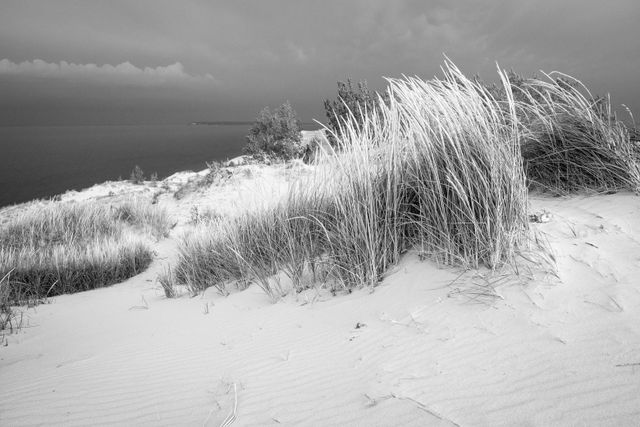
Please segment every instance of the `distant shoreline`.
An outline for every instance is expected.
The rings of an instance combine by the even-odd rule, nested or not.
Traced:
[[[191,126],[205,126],[226,125],[252,125],[255,121],[195,121],[188,124]],[[301,122],[301,126],[318,126],[317,122]]]
[[[190,123],[189,124],[189,125],[194,126],[201,126],[222,125],[250,125],[254,122],[250,121],[195,121]]]
[[[250,126],[190,126],[184,122],[180,124],[165,125],[56,126],[52,127],[0,127],[0,148],[7,160],[0,171],[0,207],[55,196],[69,190],[86,188],[95,184],[129,177],[136,164],[148,175],[157,173],[159,179],[184,170],[199,170],[206,167],[206,163],[216,159],[220,161],[240,155]]]

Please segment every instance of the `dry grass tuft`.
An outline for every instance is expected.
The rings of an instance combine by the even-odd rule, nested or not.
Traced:
[[[12,306],[9,299],[10,293],[9,286],[9,282],[11,271],[0,278],[0,333],[7,330],[10,334],[22,326],[22,312]],[[0,338],[0,346],[4,340]]]
[[[4,285],[8,289],[6,299],[9,303],[20,304],[50,296],[87,290],[109,285],[131,277],[145,269],[153,258],[148,243],[150,238],[159,238],[168,234],[169,224],[166,212],[141,200],[130,200],[112,205],[100,202],[66,203],[55,203],[42,208],[29,210],[0,227],[0,276],[11,272]]]
[[[559,73],[547,76],[548,80],[528,79],[518,88],[522,101],[517,104],[523,134],[522,151],[526,175],[531,186],[558,193],[565,193],[586,190],[602,192],[630,189],[636,191],[640,189],[640,148],[634,143],[626,126],[615,118],[609,98],[594,98],[588,90],[580,81]]]

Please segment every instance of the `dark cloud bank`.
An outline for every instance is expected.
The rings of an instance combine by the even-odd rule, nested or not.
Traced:
[[[418,75],[427,79],[437,74],[445,52],[466,74],[479,74],[488,81],[494,78],[496,65],[526,74],[558,70],[580,78],[597,93],[611,92],[615,105],[624,103],[640,115],[640,25],[640,2],[634,0],[595,1],[591,0],[539,1],[509,0],[457,1],[385,1],[381,0],[339,1],[139,1],[54,1],[4,0],[0,7],[0,125],[41,124],[182,123],[197,120],[251,120],[262,107],[290,100],[305,121],[324,118],[322,99],[334,96],[337,79],[366,79],[374,89],[383,87],[382,76]]]

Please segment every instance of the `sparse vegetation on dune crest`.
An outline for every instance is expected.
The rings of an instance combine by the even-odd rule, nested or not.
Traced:
[[[120,282],[144,270],[152,260],[152,253],[148,243],[150,237],[158,238],[168,233],[169,224],[166,212],[143,200],[130,200],[111,205],[100,202],[66,203],[54,203],[36,210],[32,209],[11,220],[0,229],[0,277],[9,273],[3,286],[7,289],[7,301],[18,304],[53,295],[83,291]]]
[[[515,108],[504,110],[483,86],[468,79],[451,63],[446,63],[444,79],[425,82],[418,79],[389,80],[389,103],[383,102],[367,116],[364,126],[353,114],[341,124],[338,140],[339,154],[320,167],[313,181],[303,184],[286,199],[274,205],[221,221],[213,228],[184,236],[181,245],[179,262],[175,269],[176,280],[196,291],[215,285],[224,293],[229,282],[256,283],[275,299],[282,293],[276,273],[283,272],[289,276],[295,289],[300,289],[304,272],[320,272],[336,286],[348,288],[364,285],[375,286],[389,267],[397,262],[403,252],[413,247],[441,262],[475,267],[483,263],[493,268],[512,260],[516,250],[527,238],[527,193],[520,151],[519,129]]]

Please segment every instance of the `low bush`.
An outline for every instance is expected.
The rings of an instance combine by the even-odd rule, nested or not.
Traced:
[[[144,173],[141,167],[137,165],[136,164],[130,175],[130,181],[135,184],[140,184],[144,182],[145,178]]]
[[[369,89],[366,81],[361,81],[354,85],[350,78],[345,82],[341,81],[337,83],[337,98],[334,100],[324,100],[324,106],[328,124],[327,127],[333,132],[328,135],[328,139],[332,146],[336,146],[340,137],[342,137],[341,128],[346,122],[350,122],[350,126],[354,126],[361,130],[366,121],[368,116],[373,112],[380,113],[380,109],[381,105],[389,103],[389,94],[386,92],[381,93],[373,92]]]
[[[17,304],[44,297],[87,290],[116,283],[140,273],[148,266],[152,259],[152,253],[148,244],[149,237],[159,238],[168,234],[169,222],[165,211],[144,201],[132,200],[112,205],[99,202],[67,203],[53,203],[42,208],[29,210],[0,227],[0,277],[8,274],[5,285],[8,290],[8,301]]]
[[[266,107],[260,112],[246,137],[247,143],[244,149],[245,153],[259,159],[289,160],[295,158],[301,157],[303,153],[303,148],[301,144],[301,125],[295,112],[288,101],[272,112]]]

